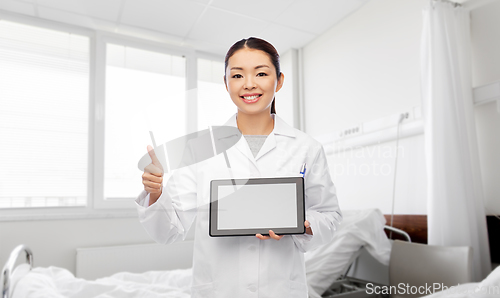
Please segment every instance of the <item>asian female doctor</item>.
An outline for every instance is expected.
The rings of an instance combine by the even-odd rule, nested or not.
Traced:
[[[153,163],[146,167],[143,176],[144,190],[136,200],[140,221],[150,236],[159,243],[168,244],[184,238],[191,226],[195,223],[195,231],[192,286],[191,291],[192,298],[231,297],[307,298],[307,288],[303,253],[331,241],[336,229],[342,220],[334,186],[331,179],[324,150],[321,144],[303,132],[289,126],[275,112],[275,94],[283,86],[284,76],[280,70],[278,52],[269,42],[253,37],[236,42],[226,54],[224,83],[231,99],[237,108],[237,112],[223,125],[237,127],[243,135],[236,144],[227,151],[232,173],[228,172],[225,157],[221,154],[194,165],[174,170],[163,188],[163,170],[152,148],[147,146]],[[305,179],[306,234],[300,235],[277,235],[270,230],[268,236],[209,237],[209,226],[210,180],[228,178],[277,177],[298,176],[304,162],[308,165]]]

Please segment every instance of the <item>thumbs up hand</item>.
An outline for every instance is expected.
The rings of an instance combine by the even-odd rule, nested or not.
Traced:
[[[163,175],[164,171],[162,166],[157,157],[153,148],[149,144],[147,149],[152,161],[149,165],[144,168],[144,172],[142,176],[142,182],[144,186],[145,191],[147,191],[150,195],[149,206],[156,202],[161,195],[162,191]]]

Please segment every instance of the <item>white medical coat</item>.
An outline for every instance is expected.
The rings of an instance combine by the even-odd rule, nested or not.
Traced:
[[[291,127],[276,115],[272,114],[275,120],[274,129],[266,139],[257,156],[254,157],[245,138],[241,137],[237,143],[227,151],[232,173],[229,171],[223,153],[195,165],[175,170],[168,180],[158,201],[147,208],[142,205],[149,197],[145,190],[136,200],[140,221],[150,236],[159,243],[168,244],[184,238],[194,221],[196,225],[193,264],[192,298],[238,297],[307,298],[307,290],[303,252],[313,249],[332,240],[334,233],[342,218],[333,184],[330,176],[325,153],[320,143],[301,131]],[[279,241],[271,239],[262,241],[254,236],[224,237],[209,237],[210,181],[216,179],[301,176],[299,172],[304,162],[308,165],[305,177],[305,196],[306,218],[310,223],[313,235],[286,235]],[[224,125],[237,127],[235,114]]]

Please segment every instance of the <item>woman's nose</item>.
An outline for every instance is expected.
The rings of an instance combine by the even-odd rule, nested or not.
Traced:
[[[254,79],[250,76],[245,79],[245,81],[244,88],[247,89],[252,89],[256,87],[256,85]]]

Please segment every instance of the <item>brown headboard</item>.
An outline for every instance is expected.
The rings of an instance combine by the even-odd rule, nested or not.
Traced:
[[[393,226],[406,232],[410,235],[412,242],[427,244],[427,215],[394,215]],[[394,233],[392,233],[392,239],[396,239],[405,240],[405,238]],[[391,219],[391,215],[384,215],[386,219],[386,225],[390,225]],[[389,236],[390,232],[386,230],[386,234]]]
[[[393,226],[406,232],[410,235],[412,242],[427,244],[427,215],[394,215],[394,219]],[[494,216],[487,216],[487,226],[488,230],[491,260],[494,263],[500,263],[500,220]],[[396,239],[405,240],[404,237],[399,236],[398,234],[392,233],[392,239]],[[386,219],[386,225],[390,225],[391,215],[384,215]],[[386,230],[386,234],[389,236],[389,231]]]

